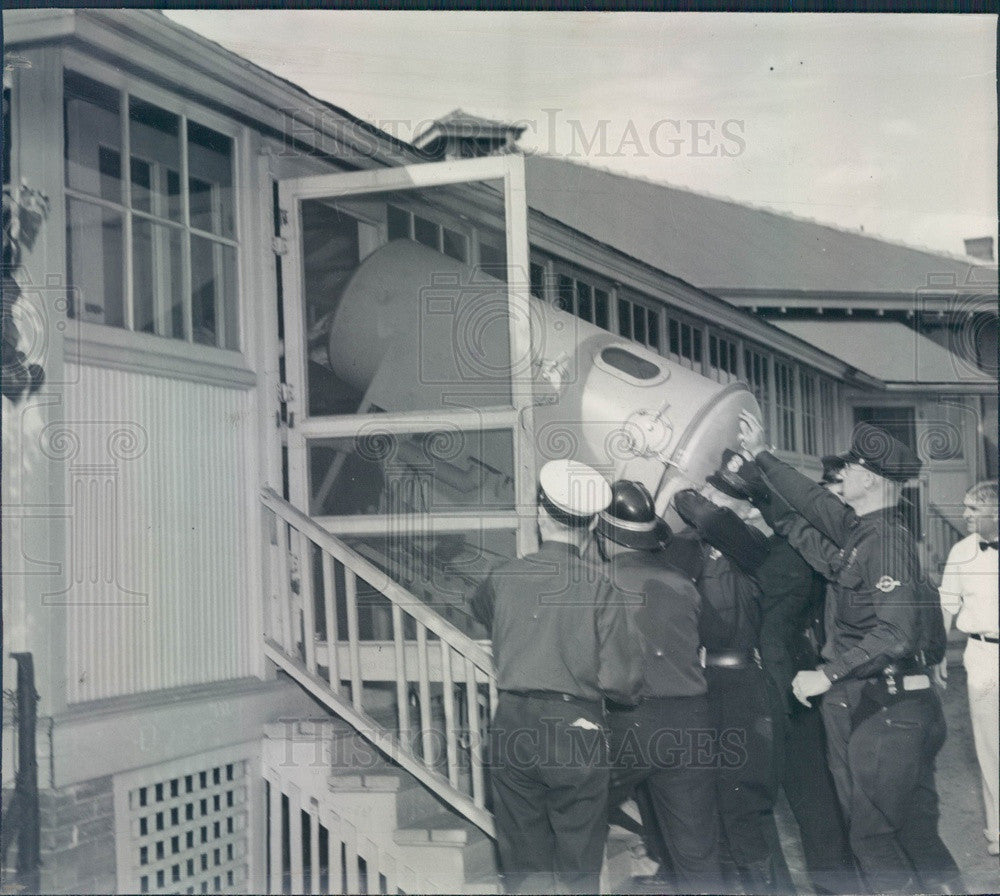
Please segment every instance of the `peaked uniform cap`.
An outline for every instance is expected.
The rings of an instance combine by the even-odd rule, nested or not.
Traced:
[[[922,464],[920,458],[906,445],[881,428],[867,423],[860,423],[855,426],[849,451],[839,456],[845,463],[863,466],[880,476],[898,482],[905,482],[919,475]]]
[[[574,517],[589,517],[605,509],[611,502],[611,488],[603,475],[587,465],[573,460],[559,459],[545,463],[539,474],[539,485],[544,498],[559,511]]]

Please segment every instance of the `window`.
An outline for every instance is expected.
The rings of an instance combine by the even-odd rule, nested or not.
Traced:
[[[836,386],[833,381],[821,376],[819,380],[819,409],[822,438],[819,454],[832,454],[838,451],[837,434],[838,410],[836,400]]]
[[[770,407],[770,392],[769,363],[768,356],[756,350],[745,348],[744,357],[746,382],[758,403],[761,409],[765,426],[768,426]]]
[[[816,379],[812,374],[800,369],[800,393],[802,412],[802,453],[810,455],[816,455],[820,454],[819,447],[820,433],[818,413],[818,400]]]
[[[469,259],[468,240],[465,235],[438,222],[393,205],[387,205],[387,233],[389,239],[406,239],[413,240],[463,263],[467,263]]]
[[[737,380],[737,345],[735,340],[723,337],[714,333],[709,333],[709,375],[721,383],[728,383]]]
[[[560,273],[557,278],[557,306],[561,309],[606,330],[610,330],[610,309],[609,290],[597,286],[594,282],[585,280],[575,275]]]
[[[798,451],[795,427],[795,369],[791,364],[775,360],[774,364],[775,378],[775,402],[777,428],[775,442],[778,449],[789,451]]]
[[[668,319],[668,341],[669,355],[683,365],[700,371],[702,364],[702,333],[701,326],[672,318]]]
[[[627,298],[619,297],[617,301],[618,325],[618,333],[658,352],[660,348],[660,312],[640,302]]]
[[[507,282],[507,269],[506,248],[498,243],[494,244],[480,239],[479,244],[479,268],[488,275],[504,282]]]
[[[540,299],[545,299],[545,269],[543,264],[532,261],[529,266],[530,270],[530,294]]]
[[[81,320],[230,349],[239,348],[233,138],[203,124],[68,70],[64,79],[64,106],[67,215],[67,268],[71,285],[79,290],[80,307],[70,306],[68,314]]]

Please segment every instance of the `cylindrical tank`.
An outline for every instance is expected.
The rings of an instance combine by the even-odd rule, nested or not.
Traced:
[[[347,284],[331,326],[328,345],[330,364],[339,377],[365,395],[359,411],[427,411],[431,425],[436,411],[510,404],[509,366],[529,364],[534,387],[533,416],[536,468],[556,457],[574,457],[599,469],[611,479],[628,478],[643,482],[656,497],[657,510],[676,526],[680,522],[667,507],[670,496],[680,488],[700,483],[718,466],[723,448],[737,448],[738,416],[741,409],[761,413],[751,391],[742,383],[720,384],[636,344],[534,298],[530,299],[531,357],[510,359],[506,284],[412,241],[394,241],[368,256]]]

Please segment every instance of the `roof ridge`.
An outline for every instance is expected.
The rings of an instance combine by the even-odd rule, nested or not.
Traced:
[[[605,166],[582,161],[574,158],[541,151],[531,151],[524,154],[562,162],[628,180],[642,182],[666,189],[679,191],[700,198],[733,205],[793,221],[826,228],[840,234],[872,240],[896,247],[963,262],[984,269],[996,269],[999,263],[986,261],[961,253],[954,253],[932,247],[909,243],[865,231],[859,231],[789,212],[700,190],[658,179],[642,174],[628,174]]]

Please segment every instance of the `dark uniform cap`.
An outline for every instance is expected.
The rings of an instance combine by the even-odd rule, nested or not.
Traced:
[[[863,466],[880,476],[898,482],[905,482],[919,475],[922,462],[910,448],[882,429],[867,423],[858,423],[854,428],[850,450],[838,457],[847,464],[855,464]]]
[[[720,469],[706,477],[706,482],[724,494],[737,499],[758,503],[766,501],[769,496],[769,491],[756,464],[742,455],[730,449],[724,449]]]
[[[670,527],[661,519],[656,516],[654,502],[648,490],[641,483],[618,479],[611,487],[612,498],[608,508],[599,513],[596,533],[616,543],[632,549],[654,551],[661,549],[671,535]]]

